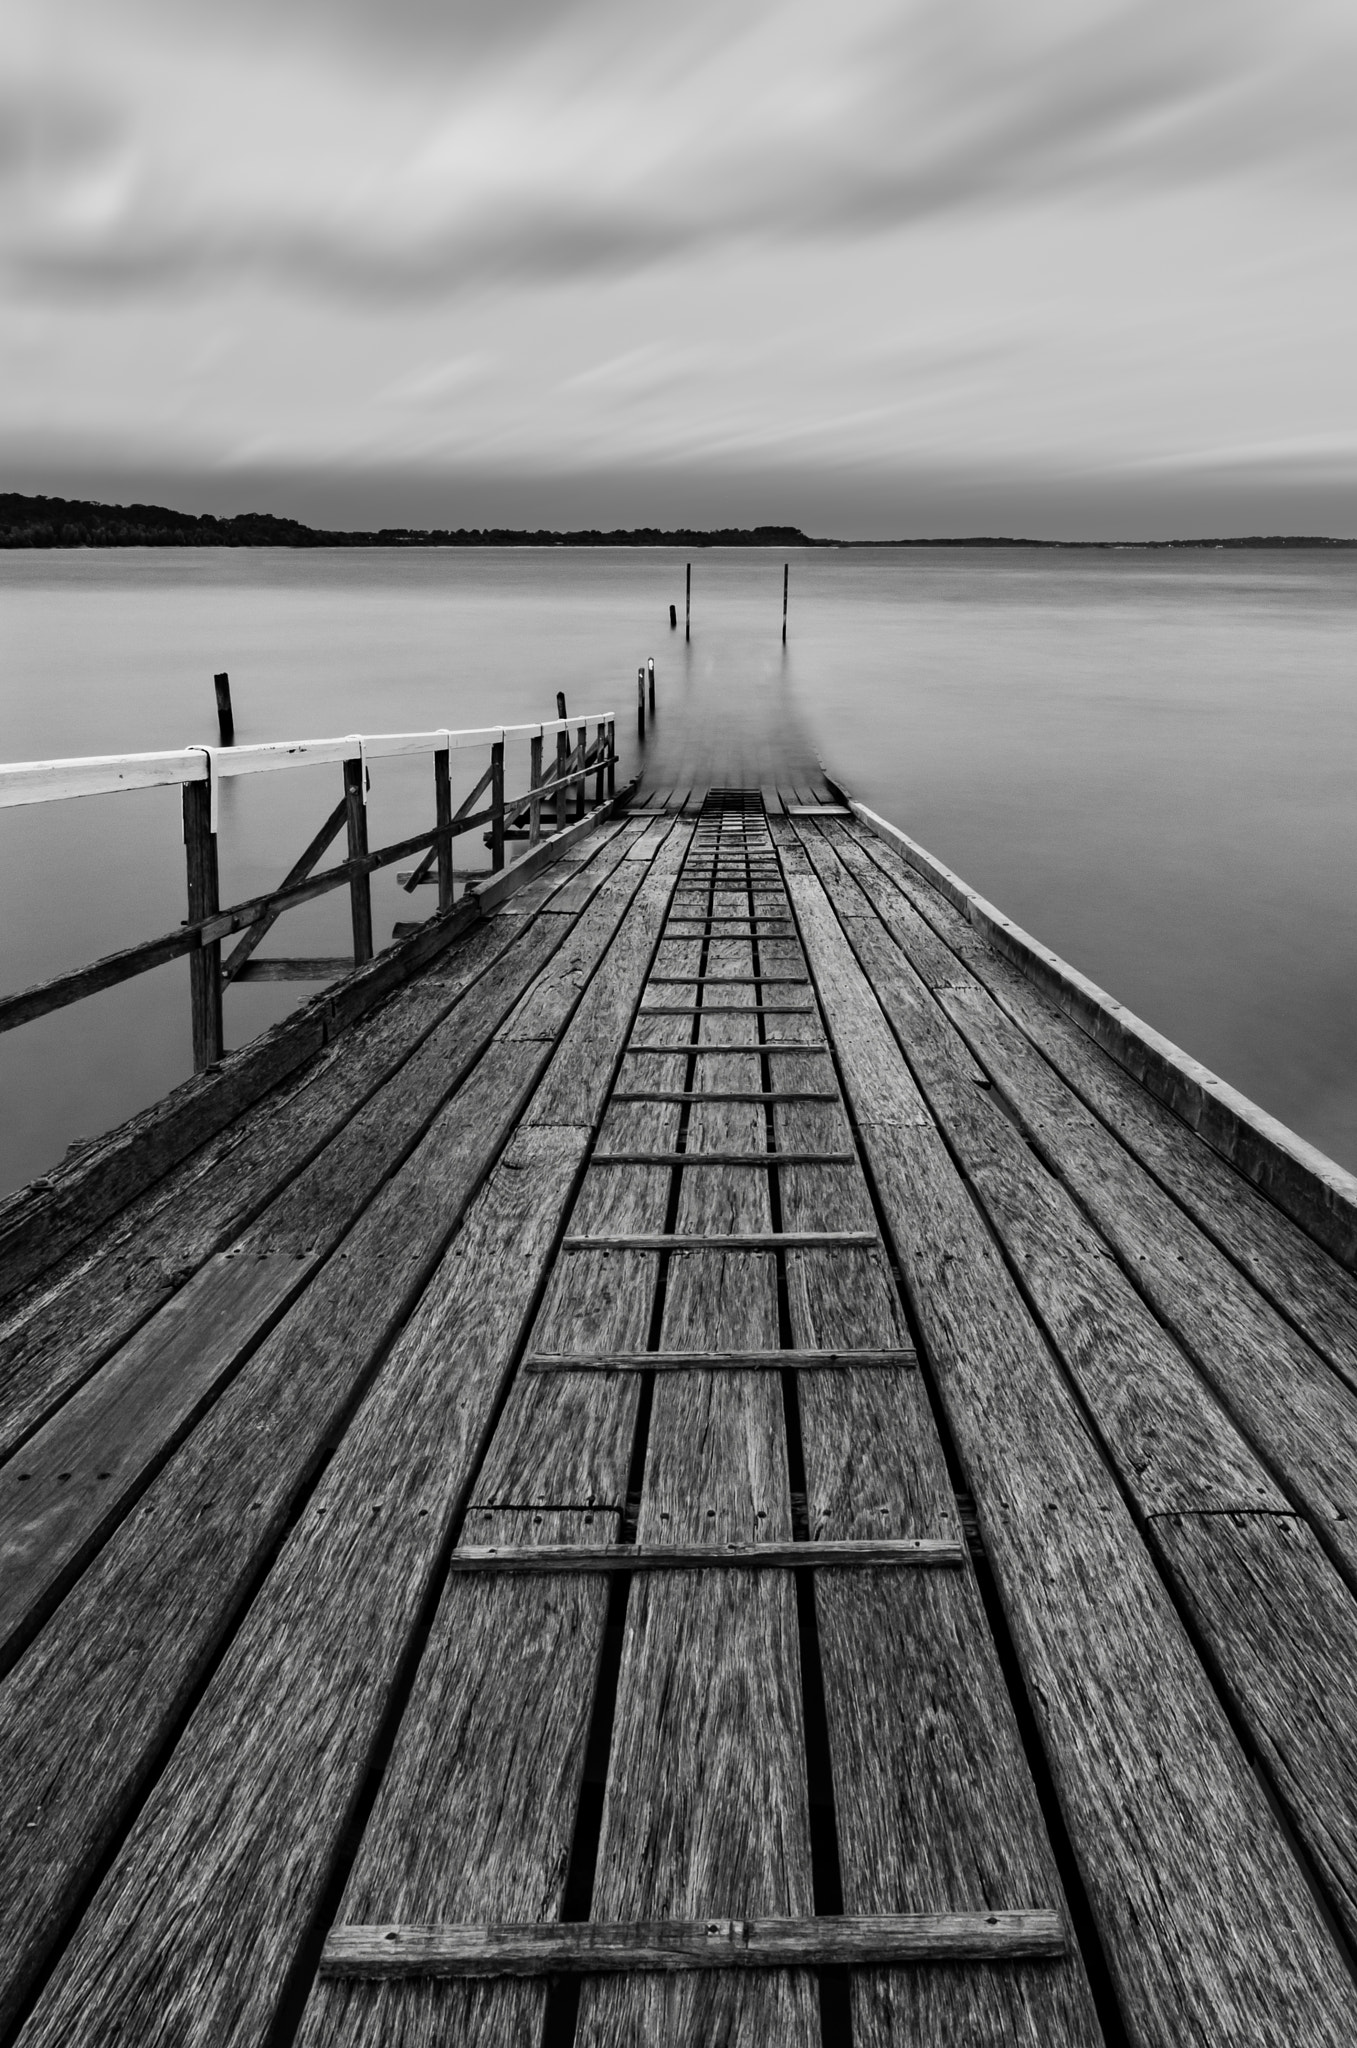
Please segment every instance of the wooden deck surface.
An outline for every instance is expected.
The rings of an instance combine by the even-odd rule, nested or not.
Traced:
[[[858,2048],[1352,2048],[1357,2024],[1357,1280],[1006,960],[919,871],[812,779],[796,787],[656,788],[584,837],[313,1060],[74,1245],[0,1311],[0,2043],[434,2048],[434,2044],[858,2044]],[[753,1923],[762,1965],[487,1975],[344,1975],[332,1930],[381,1930],[423,1954],[460,1930],[587,1922],[660,1927],[675,1954],[727,1921]],[[856,1916],[928,1916],[929,1927],[1055,1913],[1064,1949],[854,1963]],[[616,1545],[712,1554],[643,1572],[586,1553]],[[804,1564],[749,1570],[747,1545],[805,1545]],[[898,1542],[883,1563],[815,1546]],[[559,1549],[533,1571],[485,1550]],[[810,1922],[816,1967],[788,1964]]]

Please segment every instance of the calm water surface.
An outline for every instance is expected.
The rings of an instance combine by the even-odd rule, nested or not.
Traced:
[[[1058,555],[1019,550],[794,555],[789,646],[780,647],[781,555],[715,551],[694,557],[694,638],[668,632],[667,605],[683,606],[683,558],[655,551],[0,553],[0,759],[176,746],[215,738],[212,672],[231,671],[239,741],[542,718],[564,688],[572,712],[617,706],[631,754],[636,664],[655,654],[660,703],[645,762],[657,777],[757,781],[823,763],[1037,935],[1190,1052],[1349,1167],[1357,1168],[1356,965],[1352,882],[1357,873],[1357,561],[1316,555]],[[178,791],[154,791],[0,813],[0,985],[11,990],[173,926],[185,913]],[[188,1074],[187,968],[179,963],[0,1038],[1,1187],[19,1184]],[[222,808],[223,901],[279,881],[338,795],[334,767],[225,785]],[[432,822],[428,764],[378,764],[373,773],[373,844]],[[286,919],[264,951],[338,953],[348,944],[346,899],[339,893]],[[240,1043],[313,991],[298,984],[258,984],[227,992],[228,1043]],[[374,885],[379,943],[397,918],[428,910],[384,875]]]

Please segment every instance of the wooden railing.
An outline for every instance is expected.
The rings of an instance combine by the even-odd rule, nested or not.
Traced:
[[[590,777],[595,805],[616,793],[615,717],[607,712],[531,725],[377,735],[225,747],[191,746],[172,751],[0,765],[0,809],[175,784],[182,786],[188,917],[176,930],[0,999],[0,1031],[16,1027],[182,956],[189,960],[194,1067],[200,1072],[223,1057],[223,990],[234,981],[258,979],[330,979],[373,958],[371,873],[417,854],[423,856],[403,886],[437,882],[439,912],[451,910],[454,894],[453,839],[484,827],[493,872],[504,867],[506,838],[525,838],[531,846],[565,824],[572,794],[576,818],[586,815]],[[343,795],[277,889],[225,908],[220,905],[217,835],[219,786],[229,778],[326,763],[342,767]],[[436,821],[432,828],[376,850],[369,849],[367,823],[368,764],[376,759],[432,754]],[[353,958],[254,961],[251,957],[265,934],[285,911],[346,885],[350,896]],[[454,751],[488,748],[490,763],[455,812],[449,762]],[[525,736],[530,746],[529,788],[521,797],[505,799],[505,741]],[[316,865],[341,832],[347,837],[347,858],[317,873]],[[557,737],[556,757],[543,772],[543,742],[553,732]],[[239,943],[222,959],[222,942],[239,934]]]

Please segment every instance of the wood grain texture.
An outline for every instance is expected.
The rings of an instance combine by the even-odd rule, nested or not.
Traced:
[[[1034,1156],[987,1090],[976,1087],[972,1055],[881,922],[861,918],[844,929],[907,1056],[919,1089],[962,1166],[1080,1391],[1102,1441],[1143,1515],[1183,1508],[1259,1508],[1283,1513],[1287,1502],[1183,1352],[1147,1309],[1116,1264],[1106,1243],[1088,1224],[1068,1192]],[[820,850],[810,848],[818,872]]]
[[[930,1587],[874,1573],[853,1580],[816,1573],[815,1590],[844,1905],[861,1912],[1036,1906],[1063,1908],[1061,1890],[1010,1703],[971,1572],[968,1568]],[[797,1382],[810,1534],[816,1540],[895,1535],[957,1536],[956,1506],[921,1375],[850,1373],[802,1376]],[[855,1974],[851,1982],[854,2041],[862,2048],[903,2040],[1094,2044],[1101,2040],[1082,1961],[1073,1954],[1062,1964],[982,1972],[946,1966]],[[818,1342],[890,1340],[905,1334],[898,1298],[882,1255],[801,1253],[786,1261],[793,1331]],[[872,1214],[865,1178],[855,1169],[832,1174],[792,1169],[780,1174],[783,1220],[800,1225]]]
[[[1246,1440],[1265,1459],[1292,1502],[1309,1511],[1323,1540],[1349,1571],[1357,1572],[1357,1396],[1251,1285],[1162,1188],[1055,1077],[1028,1041],[987,996],[952,992],[940,998],[977,1055],[982,1056],[1047,1164],[1061,1177],[1117,1254],[1137,1289],[1185,1349]]]
[[[0,1324],[0,1447],[9,1452],[237,1232],[298,1172],[451,1009],[461,992],[509,944],[512,934],[489,923],[473,928],[453,951],[459,972],[437,987],[418,983],[394,994],[361,1033],[347,1034],[319,1055],[305,1074],[244,1114],[230,1129],[174,1170],[103,1232],[95,1245],[73,1255],[38,1288],[16,1302]]]
[[[531,1352],[523,1361],[524,1372],[579,1371],[634,1371],[712,1369],[804,1371],[881,1369],[896,1372],[916,1366],[918,1357],[912,1346],[901,1345],[889,1348],[806,1348],[762,1351],[701,1349],[686,1353],[637,1351],[592,1352],[582,1355]]]
[[[443,1924],[338,1927],[327,1943],[320,1970],[325,1977],[411,1978],[626,1973],[642,1970],[747,1969],[962,1960],[973,1964],[1060,1953],[1066,1942],[1063,1924],[1055,1913],[1030,1911],[969,1914],[928,1914],[769,1919],[496,1925]]]
[[[827,901],[813,880],[793,878],[790,886],[821,991],[834,988],[828,1016],[896,1251],[965,1472],[1049,1766],[1097,1922],[1129,2038],[1140,2048],[1341,2042],[1352,2034],[1353,1986],[1139,1537],[1053,1362],[956,1172],[897,1051],[893,1072],[884,1055],[890,1031]]]
[[[795,1603],[788,1575],[697,1574],[641,1580],[631,1587],[591,1919],[810,1913],[810,1861]],[[792,1536],[779,1382],[766,1373],[661,1375],[656,1382],[637,1534],[641,1542],[714,1543]],[[754,1979],[718,1974],[584,1984],[577,2040],[593,2044],[658,2039],[673,2043],[744,2039],[810,2044],[819,2038],[814,1987],[804,1975],[776,1972]],[[771,1261],[712,1251],[675,1261],[666,1291],[660,1348],[774,1346],[778,1341],[776,1290]],[[677,1221],[683,1231],[767,1229],[770,1221],[767,1179],[756,1173],[683,1174]],[[693,1149],[749,1147],[767,1114],[752,1104],[715,1101],[690,1106],[687,1141]],[[721,972],[750,971],[754,962],[748,941],[712,940],[706,959]],[[734,1046],[756,1037],[756,1020],[728,1016],[712,1029]],[[696,1093],[721,1090],[724,1062],[697,1062]]]
[[[72,2038],[247,2042],[264,2039],[295,1948],[318,1901],[429,1578],[480,1451],[584,1148],[584,1133],[523,1131],[492,1176],[369,1393],[286,1544],[24,2030],[26,2043]]]
[[[633,1574],[692,1570],[759,1571],[798,1568],[830,1569],[945,1568],[962,1564],[964,1552],[956,1537],[887,1537],[842,1540],[778,1541],[704,1543],[700,1545],[637,1543],[607,1545],[461,1545],[450,1562],[452,1572],[498,1576],[558,1572],[595,1575],[623,1571]]]
[[[120,1518],[152,1472],[216,1393],[220,1385],[304,1285],[315,1267],[310,1257],[247,1254],[216,1257],[97,1374],[0,1468],[0,1670],[5,1669],[68,1582]]]
[[[1063,1078],[1164,1187],[1353,1386],[1357,1386],[1357,1280],[1199,1136],[1147,1091],[1011,965],[998,958],[977,964],[977,976]]]
[[[1160,1517],[1151,1526],[1151,1539],[1165,1560],[1207,1652],[1321,1878],[1326,1895],[1350,1940],[1357,1931],[1357,1604],[1300,1519],[1235,1515]]]

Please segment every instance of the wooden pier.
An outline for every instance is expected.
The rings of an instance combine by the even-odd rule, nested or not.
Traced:
[[[604,731],[557,770],[599,776],[593,813],[561,829],[474,900],[454,905],[447,866],[436,916],[316,1000],[317,1038],[217,1060],[174,1098],[0,1207],[8,1280],[0,1390],[0,2041],[41,2048],[624,2043],[941,2048],[1350,2048],[1357,2036],[1357,1211],[1352,1183],[1061,966],[904,837],[816,776],[796,786],[603,791]],[[451,842],[445,783],[426,859]]]

